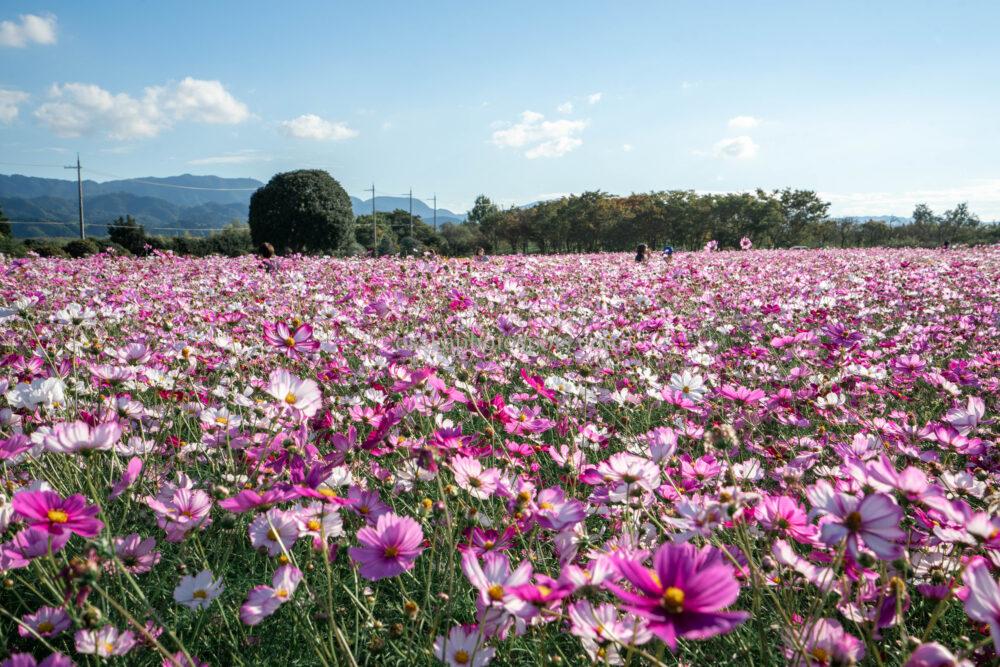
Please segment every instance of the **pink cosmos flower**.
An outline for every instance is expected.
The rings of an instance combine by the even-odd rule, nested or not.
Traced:
[[[370,525],[374,525],[380,517],[391,512],[392,508],[384,502],[382,500],[377,491],[373,490],[367,490],[353,484],[348,490],[348,494],[347,498],[350,503],[349,507],[360,516],[364,517]]]
[[[523,619],[534,615],[535,611],[527,602],[513,593],[515,589],[530,582],[533,569],[530,561],[523,560],[513,571],[509,559],[505,553],[486,553],[481,562],[473,552],[466,552],[462,558],[462,569],[469,581],[478,592],[477,608],[481,618],[491,618],[491,625],[495,628],[504,626],[511,616]]]
[[[754,405],[759,403],[764,399],[766,395],[764,391],[758,389],[752,390],[742,386],[725,385],[717,389],[717,393],[724,398],[748,405]]]
[[[120,440],[122,433],[122,427],[116,422],[107,422],[92,426],[84,421],[76,421],[69,423],[57,424],[45,440],[46,447],[51,451],[63,453],[70,453],[89,450],[110,450]]]
[[[764,496],[760,508],[760,522],[767,529],[791,538],[798,542],[805,544],[813,544],[818,534],[818,529],[809,522],[805,508],[795,500],[787,496]]]
[[[484,469],[479,461],[470,457],[456,456],[452,461],[452,466],[455,476],[455,480],[459,487],[469,492],[474,498],[487,499],[496,491],[500,476],[500,471],[495,468]]]
[[[624,608],[649,621],[649,630],[665,642],[672,650],[676,649],[678,638],[702,639],[730,632],[749,617],[749,612],[722,610],[735,602],[739,594],[739,586],[731,566],[724,562],[721,552],[709,545],[699,549],[690,544],[675,544],[667,543],[660,546],[654,556],[652,570],[648,569],[641,560],[618,557],[615,562],[622,576],[636,589],[634,593],[608,581],[604,585],[625,602]]]
[[[742,250],[747,251],[752,250],[753,244],[749,237],[743,236],[740,242],[740,246]]]
[[[95,518],[101,509],[96,505],[87,505],[84,495],[76,494],[64,499],[53,491],[23,491],[14,495],[12,503],[13,509],[25,519],[31,528],[47,532],[52,535],[59,536],[68,533],[74,533],[84,537],[94,537],[101,531],[104,525],[101,521]]]
[[[826,667],[832,665],[852,665],[860,662],[865,653],[863,643],[855,637],[845,632],[837,621],[828,619],[819,619],[808,628],[798,640],[806,655],[802,656],[802,651],[789,649],[785,652],[791,664],[801,667]]]
[[[912,652],[903,667],[973,667],[973,663],[965,659],[959,659],[945,647],[936,642],[927,642],[922,644]]]
[[[593,662],[615,665],[623,664],[618,646],[639,646],[649,642],[653,638],[644,619],[629,615],[623,618],[615,604],[605,603],[595,607],[589,600],[581,600],[569,606],[570,632],[581,639],[582,644]]]
[[[659,468],[651,460],[626,452],[619,452],[599,464],[597,470],[606,482],[612,482],[652,491],[660,486],[661,481]]]
[[[136,456],[129,460],[125,472],[119,481],[115,483],[109,496],[109,500],[113,500],[119,496],[137,480],[143,467],[143,463],[142,459]]]
[[[146,503],[157,514],[157,522],[160,528],[166,531],[166,538],[168,542],[180,542],[193,530],[202,529],[211,523],[210,513],[212,502],[209,496],[203,491],[184,487],[176,489],[166,502],[150,496],[146,498]]]
[[[60,535],[54,535],[45,530],[33,527],[29,527],[21,531],[8,543],[0,545],[0,570],[9,569],[19,569],[27,566],[34,558],[61,551],[73,533],[65,532]]]
[[[963,582],[967,590],[967,595],[965,599],[965,607],[967,615],[974,620],[988,625],[996,650],[1000,652],[1000,587],[991,575],[986,561],[978,559],[970,563],[963,574]]]
[[[877,493],[867,496],[859,502],[856,497],[841,493],[831,497],[825,508],[831,521],[822,525],[821,540],[829,545],[837,545],[846,539],[848,553],[857,560],[859,554],[858,538],[880,558],[884,560],[893,560],[903,555],[903,548],[899,542],[907,536],[899,527],[903,517],[903,512],[891,497],[882,493]]]
[[[142,539],[139,534],[133,533],[123,538],[115,538],[114,542],[116,555],[126,570],[132,574],[142,574],[150,571],[162,558],[160,552],[154,551],[156,544],[155,538]]]
[[[395,576],[411,569],[416,559],[423,550],[422,544],[424,536],[420,525],[411,518],[389,513],[379,517],[375,527],[365,527],[358,531],[357,537],[362,546],[349,548],[349,556],[358,566],[362,576],[372,581]]]
[[[313,338],[313,328],[307,324],[301,324],[293,330],[283,321],[275,323],[265,323],[263,333],[265,341],[271,346],[276,348],[288,357],[298,359],[312,354],[320,349],[320,343]]]
[[[300,536],[300,529],[296,513],[273,508],[255,517],[248,528],[251,544],[256,549],[266,549],[269,556],[274,557],[286,551],[290,551]]]
[[[455,626],[449,630],[447,637],[438,635],[433,645],[435,657],[450,667],[483,667],[491,662],[495,654],[495,648],[484,646],[485,638],[476,626]]]
[[[281,605],[290,600],[303,576],[300,570],[290,565],[286,565],[277,569],[273,577],[271,586],[258,586],[251,590],[245,603],[240,608],[240,618],[243,623],[251,626],[256,625],[274,613]]]
[[[315,416],[322,404],[322,395],[316,381],[299,379],[282,368],[272,372],[264,390],[273,397],[285,408],[290,409],[307,418]]]
[[[33,613],[23,616],[21,620],[29,628],[35,632],[33,633],[23,626],[18,625],[18,633],[23,637],[32,637],[36,634],[48,638],[59,634],[70,628],[71,620],[65,609],[55,607],[43,606]]]
[[[110,625],[106,625],[98,630],[79,630],[75,635],[75,645],[77,653],[86,654],[93,654],[105,658],[127,654],[136,645],[136,640],[132,632],[128,631],[120,633],[116,628]]]

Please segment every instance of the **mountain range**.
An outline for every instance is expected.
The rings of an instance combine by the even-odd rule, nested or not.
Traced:
[[[237,221],[246,222],[251,193],[265,184],[255,179],[184,174],[179,176],[134,178],[100,182],[83,180],[85,218],[88,234],[98,236],[106,234],[106,226],[120,216],[131,215],[152,234],[170,236],[188,233],[199,235]],[[76,181],[0,174],[0,208],[13,223],[14,233],[18,238],[75,236],[78,232],[78,193]],[[375,199],[376,211],[408,210],[409,198],[380,196]],[[413,213],[431,223],[435,210],[419,199],[413,199]],[[464,221],[466,215],[438,208],[437,223]],[[371,201],[350,197],[355,215],[371,213]]]

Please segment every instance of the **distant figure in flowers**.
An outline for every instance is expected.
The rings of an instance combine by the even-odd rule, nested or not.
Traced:
[[[475,253],[474,260],[480,263],[484,263],[489,261],[489,257],[487,256],[483,247],[478,247]]]
[[[639,263],[644,263],[648,258],[648,248],[646,244],[638,244],[636,252],[635,261]]]
[[[663,249],[662,253],[665,260],[670,261],[674,253],[674,248],[670,245],[666,245]]]
[[[274,273],[277,269],[277,265],[275,260],[276,252],[274,247],[271,243],[263,242],[258,249],[258,253],[261,258],[261,266],[267,273]]]

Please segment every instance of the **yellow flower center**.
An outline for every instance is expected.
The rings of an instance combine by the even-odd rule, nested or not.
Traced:
[[[47,517],[49,521],[53,523],[62,524],[67,523],[69,518],[67,513],[61,510],[56,510],[55,509],[47,511]]]
[[[810,651],[809,655],[814,658],[818,662],[825,663],[829,660],[829,656],[828,652],[824,649],[820,647],[815,647]]]
[[[385,557],[390,558],[394,558],[398,556],[399,552],[398,546],[389,546],[385,548],[384,553]]]
[[[282,599],[286,599],[289,595],[289,592],[284,588],[279,588],[275,590],[275,596]]]
[[[359,506],[358,511],[361,515],[366,516],[370,513],[370,508],[366,505],[363,505]]]
[[[289,347],[295,347],[296,343],[295,339],[294,338],[289,336],[285,338],[284,343]]]
[[[198,589],[193,592],[192,597],[195,599],[200,599],[202,600],[207,599],[208,595],[207,591],[203,589]]]
[[[492,584],[487,590],[488,595],[491,600],[499,602],[503,600],[504,595],[504,591],[503,587],[499,584]]]
[[[472,477],[469,480],[469,482],[470,486],[474,488],[480,488],[482,485],[482,483],[478,478]]]
[[[220,425],[227,425],[229,421],[230,420],[226,417],[222,416],[219,416],[215,418],[215,422]]]
[[[664,592],[662,598],[662,605],[668,613],[676,614],[682,612],[685,599],[684,591],[675,587],[668,587]]]
[[[844,525],[852,532],[856,532],[861,528],[863,521],[861,514],[857,511],[853,511],[847,515],[844,521]]]
[[[267,538],[272,541],[278,541],[279,537],[278,533],[272,528],[271,530],[270,528],[267,534]]]
[[[553,590],[549,587],[544,585],[539,585],[535,587],[539,593],[543,596],[547,596],[551,594]]]
[[[109,654],[109,655],[113,653],[115,648],[113,644],[109,642],[104,642],[103,647],[104,651]]]
[[[312,531],[316,531],[320,530],[321,526],[321,522],[316,519],[310,519],[307,523],[308,529]]]
[[[290,391],[285,396],[284,400],[287,404],[291,405],[296,403],[297,399],[296,395]]]
[[[454,654],[453,661],[457,664],[464,665],[469,663],[469,654],[463,650],[459,650]]]
[[[53,631],[55,626],[51,622],[47,621],[42,621],[44,622],[39,623],[38,628],[39,633],[48,633]]]
[[[492,540],[486,540],[484,543],[484,549],[488,550],[492,549],[495,545],[495,542]]]
[[[327,487],[323,487],[318,489],[319,493],[325,497],[334,498],[339,495],[334,490]]]
[[[554,505],[552,503],[545,501],[544,501],[539,504],[540,508],[544,510],[550,510],[554,509]]]

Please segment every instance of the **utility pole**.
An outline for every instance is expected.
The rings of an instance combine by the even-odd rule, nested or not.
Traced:
[[[413,236],[413,216],[412,212],[413,204],[412,192],[412,188],[410,188],[409,193],[409,235],[412,240]]]
[[[436,234],[437,231],[436,218],[437,211],[436,196],[436,192],[433,196],[433,207],[434,205],[433,214],[433,228]]]
[[[376,213],[375,190],[374,182],[371,187],[372,199],[372,214],[373,236],[372,256],[377,257],[377,220]]]
[[[85,231],[83,205],[83,195],[80,158],[78,153],[77,158],[76,165],[65,166],[66,169],[74,169],[77,171],[78,183],[78,194],[79,228],[80,240],[85,239]]]

